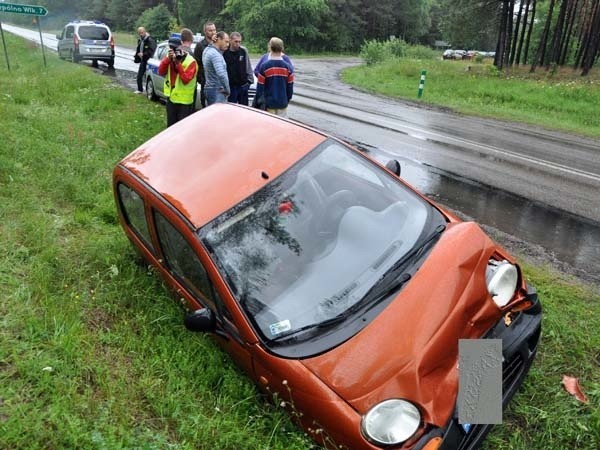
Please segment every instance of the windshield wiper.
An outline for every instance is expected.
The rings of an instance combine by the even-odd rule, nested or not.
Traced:
[[[436,227],[434,231],[392,265],[367,292],[363,297],[359,303],[364,304],[379,300],[386,297],[398,289],[412,277],[409,273],[403,272],[407,264],[412,260],[421,256],[423,252],[446,228],[445,224],[441,224]]]

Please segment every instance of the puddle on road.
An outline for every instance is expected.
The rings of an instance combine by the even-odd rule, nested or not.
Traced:
[[[396,157],[402,164],[402,177],[420,191],[440,204],[461,212],[482,224],[488,225],[524,241],[541,247],[556,260],[572,267],[576,272],[586,274],[586,278],[600,282],[600,224],[576,216],[544,205],[532,202],[527,199],[468,180],[460,178],[446,172],[411,161]],[[369,152],[378,161],[386,163],[391,157],[378,149],[366,148],[356,145]]]

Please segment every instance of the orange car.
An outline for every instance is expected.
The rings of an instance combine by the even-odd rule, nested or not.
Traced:
[[[282,401],[299,424],[319,443],[329,448],[366,449],[473,449],[483,438],[491,426],[459,424],[457,410],[459,339],[482,338],[502,339],[503,405],[508,402],[522,382],[535,355],[540,334],[541,307],[534,289],[527,284],[514,260],[474,223],[463,222],[414,190],[397,175],[349,145],[318,131],[254,109],[221,103],[202,110],[153,137],[121,161],[114,170],[114,191],[120,220],[129,239],[187,306],[186,326],[191,330],[209,332],[262,389]]]

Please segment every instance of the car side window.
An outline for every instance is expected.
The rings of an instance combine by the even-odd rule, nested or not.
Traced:
[[[129,226],[144,243],[153,253],[155,252],[153,246],[145,214],[145,206],[144,201],[138,193],[123,183],[119,183],[118,187],[118,191],[121,209],[124,217]]]
[[[72,26],[68,26],[66,29],[64,34],[64,38],[72,38],[73,36],[74,31],[74,27]]]
[[[168,50],[168,47],[166,46],[160,46],[157,50],[157,54],[156,59],[162,60],[166,55]]]
[[[192,294],[201,299],[201,303],[206,304],[206,299],[210,302],[221,316],[231,322],[231,315],[225,306],[221,298],[214,288],[203,265],[191,246],[181,233],[158,211],[154,211],[154,217],[158,239],[167,265],[174,274],[188,289]]]
[[[180,232],[159,212],[154,211],[154,215],[158,239],[167,264],[172,271],[193,293],[213,302],[211,303],[216,303],[212,287],[207,274],[203,266],[198,257],[190,245]]]

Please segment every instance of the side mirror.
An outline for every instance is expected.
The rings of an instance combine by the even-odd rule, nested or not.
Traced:
[[[57,34],[56,37],[59,41],[61,38],[61,34]]]
[[[213,313],[210,309],[206,308],[202,308],[195,311],[186,315],[184,320],[184,324],[186,328],[190,331],[199,332],[215,332],[216,328],[216,321],[215,317]]]
[[[398,160],[389,160],[385,167],[399,177],[400,177],[401,173],[401,166]]]

